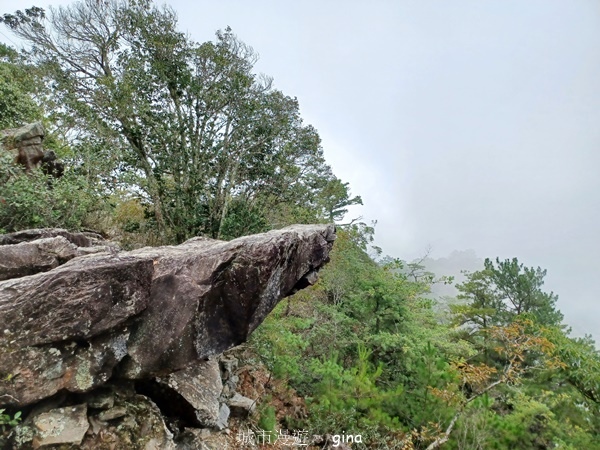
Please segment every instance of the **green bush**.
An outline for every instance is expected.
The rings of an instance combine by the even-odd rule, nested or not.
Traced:
[[[57,180],[47,177],[40,171],[36,170],[28,174],[24,172],[10,161],[10,155],[4,154],[0,156],[0,187],[0,232],[11,232],[28,228],[51,227],[62,227],[73,230],[82,229],[85,225],[86,219],[92,211],[98,210],[101,203],[97,194],[84,177],[79,176],[68,170],[63,177]]]

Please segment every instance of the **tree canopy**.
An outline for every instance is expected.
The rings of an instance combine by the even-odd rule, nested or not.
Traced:
[[[37,9],[4,17],[4,22],[31,46],[29,57],[44,70],[46,83],[52,86],[53,101],[62,107],[54,114],[59,127],[69,127],[73,145],[102,139],[115,155],[113,167],[107,168],[122,186],[139,194],[161,233],[173,233],[176,242],[200,234],[218,238],[229,238],[266,229],[282,220],[289,222],[340,219],[346,206],[362,202],[360,197],[351,197],[347,185],[336,178],[324,159],[319,136],[312,126],[303,124],[297,100],[273,88],[271,79],[252,72],[257,56],[253,49],[239,40],[230,29],[217,32],[216,41],[199,44],[178,30],[176,13],[168,6],[158,7],[148,0],[98,2],[94,0],[83,0],[45,12]]]

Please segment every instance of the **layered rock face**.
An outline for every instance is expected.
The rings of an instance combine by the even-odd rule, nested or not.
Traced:
[[[5,150],[11,152],[14,156],[15,162],[22,164],[28,170],[38,167],[44,156],[44,152],[42,144],[45,135],[45,131],[41,122],[36,122],[19,128],[0,131],[0,150]]]
[[[83,419],[104,388],[112,400],[101,408],[103,416],[94,415],[96,422],[106,423],[128,415],[132,396],[140,394],[122,387],[136,385],[151,392],[162,390],[181,397],[198,425],[217,429],[226,426],[228,410],[221,397],[223,388],[217,358],[223,351],[244,342],[280,300],[315,281],[317,272],[327,260],[335,238],[334,226],[329,225],[297,225],[284,229],[224,242],[197,237],[177,246],[146,248],[127,252],[91,233],[70,233],[64,230],[33,230],[0,236],[0,407],[38,411],[30,416],[31,440],[21,429],[20,440],[35,448],[49,444],[43,438],[47,423],[60,408],[66,410],[62,420],[81,424],[81,433],[69,433],[70,443],[81,443],[84,435],[89,440],[94,427]],[[251,409],[252,401],[237,396],[232,404],[237,411],[245,405]],[[147,399],[145,407],[153,418],[157,407]],[[160,424],[156,428],[165,431],[158,440],[168,439],[168,430]]]
[[[41,122],[34,122],[36,123],[27,124],[19,128],[9,129],[0,131],[0,151],[6,151],[11,154],[15,163],[20,165],[28,172],[36,168],[41,167],[45,174],[58,178],[62,177],[64,170],[64,166],[63,162],[59,161],[54,151],[50,150],[45,151],[43,147],[43,142],[45,135],[45,130]]]

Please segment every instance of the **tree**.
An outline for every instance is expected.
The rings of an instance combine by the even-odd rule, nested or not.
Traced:
[[[519,318],[509,325],[501,327],[492,327],[490,331],[491,337],[496,343],[498,351],[505,361],[503,369],[499,372],[495,367],[491,367],[484,364],[476,365],[462,361],[454,363],[454,369],[458,372],[460,384],[454,385],[450,384],[445,389],[432,388],[432,393],[454,407],[456,411],[446,428],[428,445],[426,450],[433,450],[438,448],[448,441],[453,430],[468,406],[476,400],[491,392],[499,386],[507,383],[516,384],[521,383],[525,373],[538,369],[549,369],[561,367],[562,363],[555,355],[555,347],[530,320],[523,320]],[[527,357],[531,352],[537,355],[533,364],[526,363]],[[469,393],[465,395],[463,385],[469,385]]]
[[[498,313],[503,307],[502,303],[490,285],[489,274],[486,270],[467,274],[467,278],[465,282],[456,286],[459,291],[458,299],[468,302],[451,306],[451,310],[455,316],[455,323],[460,326],[468,325],[470,328],[478,330],[486,330],[490,327],[499,324],[499,320]]]
[[[461,330],[460,335],[466,340],[472,343],[481,352],[481,356],[486,364],[492,364],[493,345],[490,343],[488,330],[492,327],[501,325],[503,321],[504,304],[495,291],[491,283],[489,270],[484,270],[467,274],[465,282],[456,286],[459,292],[458,299],[461,303],[450,305],[450,311],[452,315],[452,323]]]
[[[218,32],[216,42],[197,44],[177,29],[176,13],[168,7],[155,7],[150,0],[81,0],[69,6],[50,10],[48,19],[38,10],[4,16],[4,22],[19,36],[31,45],[30,59],[47,70],[47,81],[53,85],[57,103],[64,105],[63,121],[81,136],[99,136],[118,152],[120,164],[112,172],[134,192],[139,192],[163,234],[172,231],[174,240],[181,241],[193,235],[202,234],[217,238],[227,238],[268,228],[275,221],[271,214],[284,204],[307,210],[312,221],[338,218],[346,206],[361,202],[359,197],[350,198],[347,185],[338,181],[325,163],[317,131],[301,122],[298,101],[272,88],[271,79],[252,73],[257,57],[251,48],[239,41],[230,29]]]
[[[584,338],[570,338],[560,329],[554,328],[549,331],[548,335],[548,339],[555,343],[559,355],[564,364],[562,374],[570,384],[579,391],[589,404],[590,408],[600,409],[600,352],[596,347],[595,343],[588,335]]]
[[[494,291],[503,304],[505,310],[509,316],[518,316],[524,314],[532,314],[539,324],[550,325],[559,325],[564,316],[555,307],[558,297],[552,292],[548,293],[541,291],[547,271],[540,268],[528,268],[518,262],[517,257],[510,260],[501,261],[496,257],[496,265],[489,259],[485,259],[485,268],[490,282],[494,287]]]
[[[0,130],[8,128],[17,127],[40,119],[42,114],[41,109],[35,101],[33,96],[36,89],[36,80],[33,74],[35,69],[26,65],[19,56],[15,50],[1,43],[0,44]]]
[[[497,257],[495,265],[489,258],[485,260],[484,270],[467,274],[467,280],[463,283],[456,286],[459,291],[459,299],[467,300],[467,304],[452,306],[455,317],[455,322],[459,325],[466,325],[472,330],[484,330],[490,326],[495,325],[509,324],[516,318],[523,315],[529,315],[539,323],[545,325],[559,325],[564,317],[556,308],[557,297],[553,292],[548,293],[541,291],[547,271],[540,268],[527,268],[515,258],[511,260],[500,261]]]

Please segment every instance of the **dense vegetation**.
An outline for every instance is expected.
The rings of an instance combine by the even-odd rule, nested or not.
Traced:
[[[340,221],[349,205],[361,203],[326,165],[316,130],[302,122],[297,101],[272,88],[270,80],[252,72],[256,54],[229,30],[218,32],[215,41],[199,44],[177,30],[175,13],[145,0],[103,2],[83,0],[48,14],[38,8],[3,16],[1,21],[31,46],[24,55],[0,45],[0,127],[15,127],[33,120],[42,120],[50,132],[44,144],[68,163],[64,177],[50,182],[40,170],[26,175],[6,152],[0,153],[0,233],[44,225],[97,230],[129,246],[180,242],[196,234],[226,239],[296,223]],[[524,266],[516,260],[486,260],[484,269],[469,274],[458,287],[460,295],[449,311],[438,308],[429,297],[431,284],[452,282],[425,272],[422,266],[369,255],[374,230],[359,222],[340,227],[332,258],[318,284],[282,302],[254,335],[248,349],[278,379],[306,401],[307,415],[283,416],[265,403],[259,426],[309,430],[314,433],[361,434],[363,446],[376,449],[447,448],[470,449],[600,449],[600,356],[591,339],[571,339],[556,306],[556,294],[543,292],[544,270]]]
[[[430,284],[449,280],[436,280],[419,266],[395,261],[375,263],[366,255],[359,229],[341,232],[330,264],[323,272],[320,284],[279,306],[258,331],[252,345],[277,377],[283,378],[307,400],[310,413],[302,426],[320,431],[343,430],[350,434],[360,434],[374,448],[417,448],[502,449],[599,448],[600,417],[599,400],[600,376],[599,355],[591,339],[570,339],[554,304],[556,297],[541,290],[545,271],[525,267],[516,260],[496,261],[486,260],[485,269],[467,275],[467,280],[458,286],[461,301],[451,307],[450,313],[436,313],[433,302],[427,299]]]

